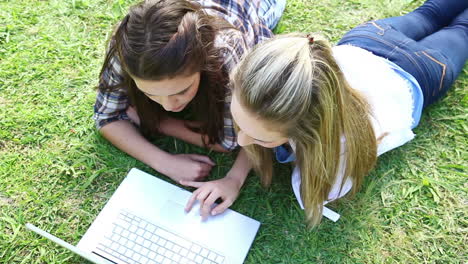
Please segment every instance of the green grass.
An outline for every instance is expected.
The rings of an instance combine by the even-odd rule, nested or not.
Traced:
[[[157,173],[113,147],[95,131],[92,116],[98,72],[103,59],[105,43],[113,26],[133,1],[115,0],[0,0],[0,263],[81,263],[80,258],[25,229],[23,224],[31,222],[75,245],[131,167],[137,167],[153,174]],[[417,137],[408,144],[380,157],[377,168],[368,176],[361,191],[352,200],[343,200],[331,206],[343,216],[336,224],[325,219],[318,228],[308,231],[290,186],[289,167],[279,166],[271,189],[261,189],[257,176],[250,175],[240,196],[232,208],[261,221],[262,225],[245,263],[466,263],[467,258],[467,150],[468,68],[466,67],[447,97],[425,111],[420,125],[415,131]],[[354,26],[369,19],[404,14],[424,1],[420,0],[348,0],[288,0],[287,10],[276,32],[322,32],[334,42]],[[168,151],[182,153],[206,153],[206,151],[166,137],[155,143]],[[218,164],[210,178],[223,177],[233,160],[233,155],[209,154]]]

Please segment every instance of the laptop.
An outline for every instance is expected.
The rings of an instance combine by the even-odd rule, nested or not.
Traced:
[[[201,220],[198,203],[188,214],[184,210],[185,205],[191,195],[190,192],[137,169],[133,167],[76,246],[71,245],[31,224],[27,224],[27,228],[63,246],[81,256],[97,264],[107,264],[112,263],[125,264],[188,263],[192,264],[219,263],[228,264],[243,263],[250,247],[260,226],[259,222],[229,209],[222,214],[215,216],[211,216],[205,221]]]

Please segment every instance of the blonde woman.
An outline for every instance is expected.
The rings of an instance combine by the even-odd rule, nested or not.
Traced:
[[[293,189],[300,204],[305,210],[307,222],[312,226],[319,223],[325,210],[323,205],[344,195],[350,191],[354,192],[359,189],[364,177],[374,166],[378,155],[407,143],[414,137],[412,129],[418,125],[422,110],[445,94],[461,71],[468,57],[468,1],[450,0],[429,0],[423,6],[404,16],[368,22],[353,29],[333,49],[326,40],[315,36],[289,35],[281,36],[258,45],[239,63],[231,76],[233,91],[231,112],[238,127],[238,143],[245,148],[254,166],[267,186],[271,181],[273,153],[279,162],[295,161],[296,167],[292,179]]]

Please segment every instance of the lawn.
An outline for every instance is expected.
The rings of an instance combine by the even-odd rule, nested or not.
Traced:
[[[135,0],[0,0],[0,263],[82,263],[80,258],[25,229],[23,224],[31,222],[75,245],[129,170],[136,167],[167,180],[153,170],[110,145],[95,129],[92,117],[98,73],[103,60],[105,44],[114,25]],[[272,187],[267,189],[262,188],[255,174],[250,175],[233,209],[259,220],[262,224],[245,263],[467,263],[467,255],[467,188],[468,158],[467,151],[468,67],[465,68],[447,97],[425,110],[420,125],[415,131],[417,137],[408,144],[380,157],[377,167],[366,179],[362,189],[354,198],[339,201],[331,206],[343,216],[336,224],[325,218],[320,226],[311,230],[307,229],[302,211],[296,202],[290,184],[290,167],[278,165]],[[359,23],[372,19],[405,14],[424,1],[420,0],[288,0],[287,8],[276,32],[321,32],[335,42],[348,30]],[[210,179],[223,177],[233,162],[233,154],[215,154],[170,138],[161,138],[154,143],[173,153],[200,153],[209,155],[217,162]]]

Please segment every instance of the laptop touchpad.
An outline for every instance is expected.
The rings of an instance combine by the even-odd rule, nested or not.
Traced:
[[[200,207],[198,202],[194,205],[190,212],[186,213],[184,209],[185,206],[177,202],[171,200],[167,200],[161,208],[158,219],[166,223],[171,225],[178,224],[190,224],[198,222],[202,222],[201,217],[199,214],[199,207]]]

